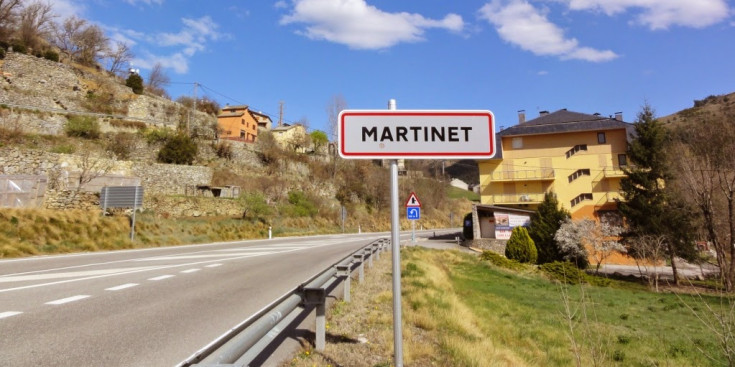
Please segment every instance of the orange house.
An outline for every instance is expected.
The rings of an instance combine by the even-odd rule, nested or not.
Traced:
[[[259,128],[270,129],[271,122],[270,117],[259,112],[250,111],[248,106],[244,105],[238,106],[225,106],[217,117],[218,121],[218,126],[221,132],[220,137],[221,139],[241,141],[243,142],[252,143],[256,141]]]

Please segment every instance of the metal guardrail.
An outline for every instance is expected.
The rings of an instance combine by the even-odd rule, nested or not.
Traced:
[[[283,295],[182,362],[177,367],[195,366],[199,367],[230,366],[247,366],[262,354],[274,341],[285,330],[300,317],[308,316],[313,306],[316,313],[315,349],[323,352],[326,342],[326,297],[340,282],[344,282],[343,293],[343,301],[350,302],[350,283],[353,272],[358,271],[358,282],[364,282],[364,266],[373,267],[373,257],[379,259],[380,253],[388,249],[390,240],[386,238],[374,241],[332,265],[322,272]]]

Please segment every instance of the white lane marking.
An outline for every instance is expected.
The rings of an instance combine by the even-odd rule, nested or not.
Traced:
[[[212,264],[204,266],[207,268],[213,268],[218,267],[224,265],[220,263],[215,263],[217,264]]]
[[[180,273],[186,273],[184,274],[192,273],[202,270],[200,269],[196,268],[194,269],[190,269],[181,271]]]
[[[74,296],[66,298],[53,301],[47,302],[44,304],[51,305],[59,305],[77,301],[80,300],[91,297],[90,295],[76,295],[78,296]]]
[[[0,315],[0,319],[11,317],[17,315],[22,314],[22,312],[14,311],[9,311],[7,312],[1,312]]]
[[[136,270],[88,277],[54,282],[36,284],[32,285],[16,287],[12,288],[0,289],[0,293],[48,286],[95,279],[141,272],[145,271],[167,269],[213,263],[221,261],[226,261],[243,259],[253,257],[253,254],[234,257],[224,259],[195,262],[183,264],[179,264],[155,266]],[[287,253],[289,252],[300,251],[298,250],[290,250],[279,252],[266,253],[257,256],[262,256]],[[89,264],[80,266],[70,267],[71,268],[90,266],[94,264]],[[123,261],[116,261],[110,263],[121,262],[125,262]],[[313,246],[316,247],[322,247],[327,245],[323,245],[321,246]],[[132,260],[124,260],[128,262]]]
[[[174,277],[174,275],[164,275],[160,276],[148,279],[148,280],[153,281],[157,281]]]
[[[148,266],[148,267],[120,268],[95,270],[81,271],[75,272],[53,273],[42,274],[24,275],[10,276],[0,277],[0,283],[27,281],[32,281],[52,279],[57,279],[81,277],[103,275],[140,270],[153,269],[155,266]]]
[[[128,283],[126,284],[120,285],[118,286],[105,289],[105,290],[110,291],[116,291],[125,289],[133,287],[140,285],[136,283]]]
[[[264,252],[248,253],[248,252],[228,254],[213,254],[191,255],[177,255],[157,257],[147,258],[136,260],[137,261],[156,261],[179,260],[193,259],[214,258],[225,258],[232,257],[247,256],[251,257],[274,253],[273,251],[269,252]]]

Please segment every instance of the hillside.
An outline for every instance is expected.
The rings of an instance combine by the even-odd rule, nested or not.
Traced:
[[[712,95],[700,100],[695,100],[692,107],[672,114],[664,117],[660,117],[659,120],[664,123],[673,127],[679,126],[686,123],[699,122],[703,119],[708,118],[720,118],[727,115],[735,115],[735,92],[724,95]]]
[[[279,146],[269,132],[261,131],[256,144],[217,140],[213,132],[217,124],[214,116],[199,112],[189,114],[188,108],[167,99],[149,95],[136,95],[118,79],[92,69],[63,64],[26,55],[10,53],[0,64],[0,180],[11,180],[23,189],[19,193],[0,188],[0,205],[26,208],[7,212],[10,224],[0,228],[0,257],[56,252],[166,245],[264,237],[271,226],[275,235],[342,232],[342,206],[346,209],[345,231],[381,231],[389,229],[389,182],[387,169],[371,161],[346,161],[323,152],[304,154]],[[433,228],[448,226],[450,216],[459,217],[471,209],[468,199],[449,199],[446,184],[433,179],[442,166],[416,164],[416,172],[401,178],[401,197],[413,191],[426,200],[418,227]],[[144,213],[140,215],[135,244],[119,231],[124,211],[109,212],[113,217],[99,218],[100,187],[139,184],[145,188]],[[161,161],[161,152],[183,133],[194,146],[194,154],[188,164],[172,164]],[[87,223],[97,230],[87,231],[79,223]],[[174,154],[185,154],[175,144]],[[69,212],[61,219],[56,211]],[[61,235],[71,229],[75,236]],[[411,225],[404,219],[404,229]]]

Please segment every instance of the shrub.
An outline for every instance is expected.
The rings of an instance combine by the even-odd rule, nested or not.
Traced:
[[[512,270],[519,271],[525,270],[528,266],[520,263],[515,260],[511,260],[497,253],[492,251],[486,250],[480,255],[480,259],[488,261],[494,265],[503,268]]]
[[[228,142],[223,141],[216,144],[215,148],[215,152],[218,157],[221,158],[225,159],[230,160],[233,158],[233,152],[231,144]]]
[[[586,281],[587,274],[568,261],[563,262],[559,261],[539,265],[539,269],[551,279],[567,284],[578,284]]]
[[[4,49],[0,48],[0,60],[5,58],[6,52]]]
[[[300,191],[291,191],[288,195],[288,201],[291,205],[287,207],[286,212],[292,216],[297,217],[312,217],[318,213],[318,210],[316,206],[310,198],[308,198],[306,194]]]
[[[75,147],[74,145],[64,144],[65,145],[60,145],[53,147],[50,151],[50,152],[55,153],[69,154],[73,154],[75,151]]]
[[[13,52],[16,52],[26,54],[28,51],[26,46],[16,41],[11,44],[11,46],[13,50]]]
[[[44,58],[51,61],[58,62],[59,62],[59,54],[56,52],[52,50],[48,50],[43,54],[43,58]]]
[[[512,232],[506,246],[505,254],[508,259],[516,260],[522,263],[535,263],[538,255],[537,250],[533,241],[530,237],[525,227],[515,227]]]
[[[126,160],[130,158],[130,154],[135,144],[135,135],[131,133],[127,133],[121,132],[112,135],[106,145],[106,150],[114,154],[116,158]]]
[[[164,143],[174,136],[175,136],[174,132],[171,129],[166,128],[162,129],[151,129],[145,131],[144,136],[148,144]]]
[[[183,134],[179,134],[170,138],[159,151],[157,161],[162,163],[191,165],[195,159],[198,149],[197,144],[188,136]]]
[[[144,90],[144,85],[142,77],[140,77],[140,75],[133,73],[127,78],[126,83],[125,85],[131,88],[132,88],[133,93],[138,94],[142,94]]]
[[[271,208],[268,204],[266,199],[262,193],[258,192],[249,192],[242,194],[239,198],[243,205],[243,219],[249,219],[255,221],[260,221],[266,224],[268,217],[272,214]]]
[[[71,116],[65,125],[65,132],[67,136],[74,137],[79,137],[87,139],[97,139],[100,135],[100,127],[96,118],[87,116]]]

